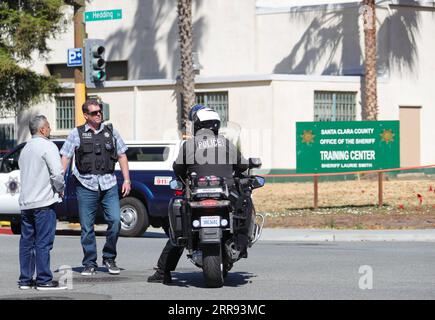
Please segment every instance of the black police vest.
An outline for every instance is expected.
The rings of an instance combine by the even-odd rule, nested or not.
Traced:
[[[80,139],[80,147],[75,150],[75,164],[80,174],[93,174],[97,175],[113,173],[117,159],[116,145],[113,136],[113,129],[111,124],[109,124],[104,126],[103,130],[96,134],[91,131],[85,132],[85,125],[77,127]]]
[[[193,150],[187,150],[187,153],[193,152],[194,163],[188,166],[188,172],[196,172],[198,176],[213,175],[226,178],[232,181],[233,166],[231,163],[231,158],[229,145],[229,141],[220,135],[202,134],[199,132],[194,138]]]

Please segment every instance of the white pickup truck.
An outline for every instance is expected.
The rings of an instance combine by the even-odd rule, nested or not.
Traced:
[[[163,227],[167,233],[168,225],[168,204],[174,192],[169,188],[170,181],[175,177],[172,169],[172,165],[178,154],[181,141],[175,140],[173,141],[126,141],[128,148],[126,153],[128,158],[132,188],[130,195],[124,198],[120,196],[121,218],[121,235],[134,237],[143,235],[148,226]],[[10,221],[12,230],[16,234],[20,234],[20,211],[18,203],[20,188],[20,178],[18,160],[25,143],[21,143],[4,156],[0,166],[0,221]],[[75,161],[71,161],[70,165],[65,175],[66,187],[64,201],[57,206],[56,211],[59,221],[79,222],[76,196],[74,182],[72,178],[72,169]],[[115,168],[118,179],[118,187],[121,188],[122,178],[118,163]],[[65,140],[52,140],[60,149]],[[105,223],[100,211],[96,223]]]

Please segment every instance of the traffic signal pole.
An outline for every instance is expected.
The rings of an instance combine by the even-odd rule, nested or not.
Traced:
[[[85,123],[85,120],[82,111],[82,106],[86,99],[86,90],[83,72],[81,67],[74,67],[75,91],[75,123],[77,127]],[[84,13],[85,11],[85,0],[74,0],[74,48],[83,48],[85,33]]]

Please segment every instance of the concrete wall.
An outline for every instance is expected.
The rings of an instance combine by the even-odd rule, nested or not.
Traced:
[[[326,10],[321,7],[315,7],[303,10],[268,14],[257,14],[257,49],[258,59],[257,70],[261,73],[293,74],[328,75],[346,75],[361,74],[362,66],[358,13],[359,7],[354,5],[351,6],[334,6],[330,9]]]

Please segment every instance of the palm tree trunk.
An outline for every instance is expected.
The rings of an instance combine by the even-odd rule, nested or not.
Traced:
[[[191,133],[191,125],[188,119],[188,115],[190,108],[194,105],[195,99],[194,86],[195,88],[194,79],[193,61],[192,52],[192,45],[193,41],[192,32],[192,0],[178,0],[178,15],[179,37],[181,60],[181,81],[183,101],[182,120],[182,126],[185,130],[184,139]]]
[[[364,32],[365,44],[365,78],[364,89],[365,101],[362,114],[364,120],[377,120],[378,115],[377,92],[377,50],[376,27],[376,17],[375,0],[364,0],[363,3]]]

